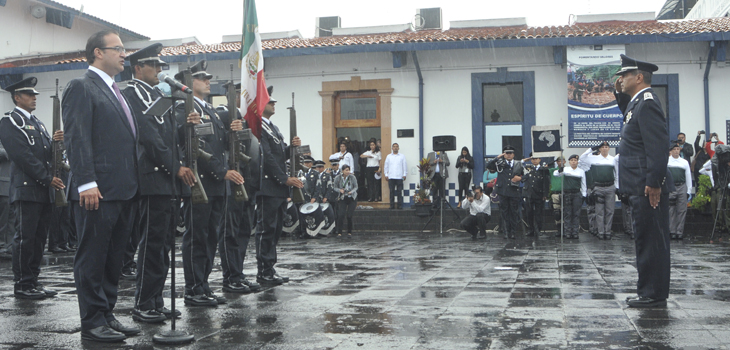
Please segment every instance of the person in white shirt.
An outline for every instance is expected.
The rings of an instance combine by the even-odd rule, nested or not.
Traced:
[[[354,165],[354,160],[352,154],[348,151],[346,143],[342,142],[339,146],[340,152],[334,154],[333,156],[337,156],[340,159],[339,164],[340,169],[342,169],[345,165],[349,165],[351,170],[354,169],[355,163]]]
[[[586,195],[586,182],[585,171],[578,167],[579,159],[579,155],[575,154],[569,157],[569,161],[570,167],[559,168],[553,172],[553,176],[564,176],[563,186],[564,198],[562,202],[564,205],[564,230],[566,238],[578,238],[579,226],[579,217],[583,199]]]
[[[579,158],[579,162],[578,166],[586,172],[590,171],[593,178],[593,188],[591,194],[595,200],[595,211],[597,236],[599,239],[610,240],[612,235],[611,230],[613,217],[615,209],[615,201],[616,183],[618,168],[613,156],[609,155],[610,146],[605,140],[599,145],[585,151]]]
[[[679,157],[683,147],[677,143],[674,143],[671,148],[667,166],[672,175],[675,187],[675,190],[669,193],[670,234],[670,239],[682,239],[687,209],[687,203],[691,195],[692,181],[692,176],[688,161]]]
[[[462,228],[471,234],[472,240],[476,240],[478,238],[486,238],[486,224],[490,221],[491,215],[491,202],[489,194],[484,194],[481,187],[475,186],[473,189],[473,194],[468,193],[466,198],[461,202],[461,208],[469,210],[470,215],[463,219],[460,224]],[[491,189],[487,190],[491,193]]]
[[[407,163],[404,155],[399,153],[399,147],[398,143],[393,143],[392,148],[392,153],[387,156],[384,165],[384,175],[389,186],[390,192],[390,209],[402,209],[403,198],[402,194],[403,190],[403,182],[407,176]],[[395,202],[397,196],[397,207]]]
[[[376,202],[379,196],[380,196],[378,182],[375,177],[375,173],[380,171],[381,152],[375,141],[369,141],[369,147],[370,149],[361,155],[360,158],[366,158],[367,162],[365,171],[365,175],[368,197],[368,202]]]

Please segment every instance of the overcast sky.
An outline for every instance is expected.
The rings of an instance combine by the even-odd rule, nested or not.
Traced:
[[[331,0],[256,0],[260,33],[299,30],[304,37],[314,37],[315,17],[341,16],[342,27],[354,27],[412,23],[417,8],[442,7],[444,29],[448,28],[450,20],[467,20],[497,18],[526,17],[529,26],[568,25],[569,15],[638,12],[658,12],[667,0],[556,0],[552,1],[540,0],[373,0],[365,1]],[[165,39],[195,36],[205,44],[220,43],[222,35],[241,34],[242,24],[243,0],[169,1],[139,0],[55,0],[78,10],[83,4],[83,11],[154,39]]]

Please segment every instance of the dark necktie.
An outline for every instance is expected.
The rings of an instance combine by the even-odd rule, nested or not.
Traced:
[[[112,83],[112,87],[118,100],[122,107],[130,125],[133,135],[137,136],[136,135],[136,130],[133,118],[131,113],[116,83]]]

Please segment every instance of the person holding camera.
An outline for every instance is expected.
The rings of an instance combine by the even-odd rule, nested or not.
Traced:
[[[487,169],[495,171],[498,173],[495,191],[499,196],[500,200],[499,204],[501,217],[504,224],[504,237],[514,239],[519,222],[519,208],[521,195],[520,184],[524,170],[520,162],[514,159],[514,147],[507,145],[503,149],[503,153],[491,160],[487,164]]]
[[[699,181],[700,171],[705,163],[710,160],[710,156],[708,154],[705,149],[705,142],[701,142],[701,137],[705,134],[705,130],[699,130],[694,143],[694,147],[696,155],[694,159],[691,163],[690,168],[692,172],[694,182],[692,183],[696,186],[699,186]]]
[[[677,140],[676,142],[679,146],[681,148],[680,153],[680,157],[690,162],[691,158],[694,154],[693,148],[692,145],[686,142],[686,135],[682,132],[680,132],[677,136]]]
[[[464,197],[469,191],[469,186],[472,180],[472,174],[474,167],[474,162],[473,158],[470,154],[468,147],[464,146],[461,151],[461,153],[458,158],[455,166],[458,170],[459,198],[459,202],[463,201]]]
[[[448,177],[448,168],[450,165],[449,159],[446,153],[442,151],[438,151],[434,152],[430,152],[427,157],[428,161],[430,165],[428,175],[429,179],[433,185],[432,197],[433,203],[433,207],[436,209],[440,208],[441,203],[441,199],[444,195],[444,188],[445,182]]]
[[[527,231],[526,236],[533,236],[537,237],[541,232],[543,224],[543,209],[548,196],[550,192],[550,174],[548,168],[540,164],[541,160],[539,157],[533,157],[531,152],[530,157],[526,159],[531,163],[525,165],[525,174],[522,179],[524,184],[523,195],[525,202],[525,211],[527,219]]]
[[[617,167],[613,156],[609,155],[610,146],[605,140],[598,145],[586,150],[579,158],[579,162],[578,166],[586,172],[590,171],[592,177],[593,183],[592,195],[595,203],[595,226],[598,239],[611,240],[611,230],[613,217],[615,209],[615,201],[616,183],[618,167]]]
[[[578,239],[579,228],[579,222],[580,212],[584,197],[586,196],[586,180],[585,171],[578,166],[579,160],[579,156],[576,154],[569,156],[569,162],[570,166],[566,168],[560,167],[552,173],[555,177],[563,176],[563,189],[564,197],[561,202],[564,206],[564,229],[565,237],[569,239]]]
[[[491,217],[491,203],[489,195],[493,189],[488,189],[487,193],[482,193],[484,192],[480,186],[475,186],[472,193],[467,190],[467,196],[461,203],[461,207],[464,209],[469,210],[470,215],[463,219],[460,224],[462,228],[471,234],[472,240],[476,240],[478,238],[486,238],[486,226]]]
[[[712,133],[711,134],[710,139],[706,142],[704,147],[706,152],[711,159],[714,155],[716,151],[716,147],[719,145],[724,145],[724,143],[718,139],[718,134],[714,132]]]
[[[691,172],[687,160],[679,157],[682,151],[682,146],[675,142],[670,149],[670,154],[667,167],[671,174],[675,185],[675,190],[669,193],[670,232],[670,239],[682,239],[687,209],[687,203],[691,194],[692,183]]]

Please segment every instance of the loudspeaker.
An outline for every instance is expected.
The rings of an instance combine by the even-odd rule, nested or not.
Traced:
[[[456,137],[451,135],[444,136],[433,136],[433,144],[432,151],[452,151],[456,150]]]

